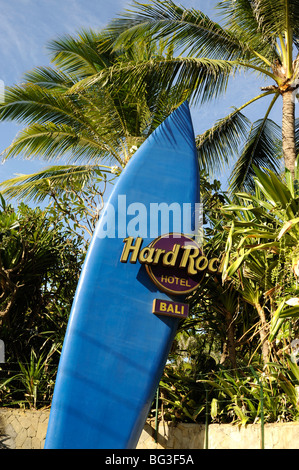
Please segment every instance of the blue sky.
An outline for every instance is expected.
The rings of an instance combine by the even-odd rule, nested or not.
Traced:
[[[48,52],[46,47],[49,41],[65,34],[74,34],[82,28],[102,29],[115,15],[123,10],[128,2],[120,0],[0,0],[0,52],[1,56],[0,63],[0,78],[7,87],[22,82],[22,75],[27,71],[39,66],[45,66],[50,65]],[[16,173],[30,174],[46,166],[45,162],[34,160],[27,161],[19,159],[7,160],[4,164],[0,164],[0,181],[10,178]],[[19,129],[16,124],[0,122],[0,147],[1,151],[9,145]]]
[[[0,0],[0,52],[1,56],[0,65],[0,78],[7,87],[21,82],[23,73],[37,66],[49,66],[49,57],[46,46],[49,41],[65,34],[75,34],[82,28],[102,29],[107,22],[130,6],[130,2],[126,0]],[[237,106],[259,94],[261,85],[249,77],[236,77],[232,81],[225,97],[207,105],[198,107],[192,111],[195,133],[199,134],[203,132],[213,124],[215,120],[228,114],[231,106]],[[27,161],[20,159],[12,159],[0,165],[0,181],[10,178],[17,173],[30,174],[46,166],[45,162],[34,160]],[[217,21],[213,8],[219,0],[180,0],[184,6],[200,9]],[[0,122],[0,152],[9,145],[16,134],[18,127],[13,123],[6,123]],[[252,107],[253,111],[247,114],[250,119],[254,120],[261,117],[270,101],[266,98],[264,104]],[[281,125],[280,102],[270,117]]]

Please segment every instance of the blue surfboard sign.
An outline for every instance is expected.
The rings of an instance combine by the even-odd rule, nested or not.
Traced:
[[[126,239],[131,236],[136,243],[135,231],[138,240],[142,239],[142,247],[149,247],[157,237],[165,234],[163,220],[153,220],[153,209],[162,203],[169,208],[188,208],[193,221],[196,205],[199,201],[199,175],[194,133],[188,104],[186,101],[168,117],[148,138],[135,153],[119,177],[94,233],[81,273],[68,324],[57,374],[45,445],[45,449],[118,449],[135,448],[143,428],[166,362],[180,320],[179,316],[164,315],[171,301],[184,300],[160,289],[149,276],[145,265],[138,262],[121,262]],[[175,221],[169,218],[168,233],[176,232]],[[186,221],[181,210],[180,219],[182,226]],[[178,313],[182,308],[179,303],[174,309]]]

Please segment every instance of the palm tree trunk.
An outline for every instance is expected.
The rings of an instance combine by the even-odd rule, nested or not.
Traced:
[[[221,364],[224,363],[227,358],[229,359],[232,368],[237,368],[236,356],[235,343],[235,331],[232,313],[228,311],[225,311],[225,321],[227,338],[223,348],[222,355],[220,361]]]
[[[262,354],[264,365],[265,365],[269,362],[270,354],[269,342],[267,338],[268,336],[268,326],[264,310],[258,302],[255,306],[258,312],[259,317],[261,326],[259,330],[260,337],[261,343]]]
[[[294,173],[296,158],[295,131],[295,105],[292,91],[287,91],[282,94],[283,102],[282,127],[282,140],[283,154],[285,163],[285,167],[289,170],[294,178]]]

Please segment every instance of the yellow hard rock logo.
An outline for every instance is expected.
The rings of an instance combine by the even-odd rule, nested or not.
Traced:
[[[213,258],[209,259],[203,255],[199,247],[192,245],[182,245],[178,243],[174,244],[171,250],[167,250],[155,247],[150,245],[142,248],[143,238],[137,237],[134,241],[134,237],[128,237],[123,240],[125,244],[121,256],[120,261],[123,263],[134,263],[138,262],[150,266],[155,266],[159,264],[165,267],[172,267],[186,271],[188,275],[192,276],[207,270],[208,272],[213,273],[220,272],[221,268],[220,263],[218,258]],[[173,282],[180,282],[178,277],[174,277]]]

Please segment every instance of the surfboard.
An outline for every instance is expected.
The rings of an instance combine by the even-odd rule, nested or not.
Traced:
[[[178,325],[180,318],[153,313],[152,306],[155,299],[168,301],[173,300],[173,295],[162,291],[152,281],[143,264],[120,261],[124,246],[124,239],[135,231],[142,239],[143,246],[149,246],[157,236],[163,235],[163,220],[153,220],[150,208],[163,203],[170,207],[182,207],[188,203],[193,209],[199,201],[199,174],[193,127],[188,103],[186,101],[172,113],[146,140],[135,153],[118,179],[99,221],[89,247],[79,280],[66,332],[56,379],[45,444],[45,449],[124,449],[135,448],[143,428],[166,362]],[[170,216],[169,232],[175,230]]]

